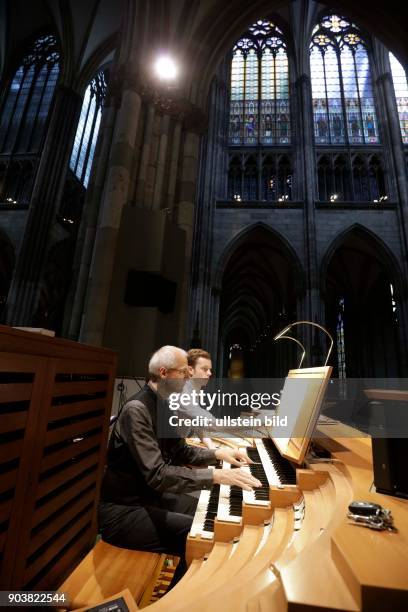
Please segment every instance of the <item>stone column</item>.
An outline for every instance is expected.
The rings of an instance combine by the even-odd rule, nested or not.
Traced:
[[[398,200],[399,200],[403,226],[403,235],[405,254],[408,252],[408,243],[407,239],[408,233],[408,187],[406,165],[403,147],[402,144],[400,127],[391,72],[387,72],[379,76],[378,84],[382,91],[385,109],[385,122],[388,129],[391,153],[395,174]]]
[[[386,141],[385,146],[388,150],[395,185],[398,204],[398,212],[401,242],[401,248],[403,255],[403,259],[401,267],[404,278],[401,286],[397,288],[398,312],[400,324],[398,328],[399,342],[401,349],[401,365],[403,373],[407,371],[408,365],[408,288],[406,280],[408,276],[408,186],[405,156],[402,143],[400,127],[391,70],[389,65],[388,52],[383,49],[382,63],[385,69],[379,76],[377,80],[377,89],[384,108],[383,122],[386,132]]]
[[[49,125],[34,184],[25,232],[7,303],[8,318],[7,323],[14,325],[30,325],[38,304],[40,289],[40,282],[49,244],[52,227],[59,207],[73,140],[82,101],[80,96],[72,90],[61,85],[57,87]]]
[[[179,159],[181,138],[182,124],[180,120],[176,118],[174,125],[170,154],[169,176],[166,200],[166,207],[173,210],[176,188],[177,172]]]
[[[290,57],[291,67],[291,74],[295,76],[293,84],[294,95],[292,99],[293,141],[293,149],[295,157],[294,178],[297,183],[294,192],[294,198],[303,201],[303,227],[305,286],[305,294],[298,299],[297,312],[302,314],[303,319],[319,322],[324,325],[324,305],[320,296],[319,275],[319,264],[317,250],[316,219],[318,212],[315,208],[316,190],[314,131],[312,104],[312,95],[310,73],[310,58],[309,54],[310,34],[317,19],[318,5],[307,0],[298,0],[290,3],[290,10],[295,48],[295,53]],[[301,341],[306,341],[308,346],[312,346],[313,342],[312,328],[308,327]]]
[[[143,139],[142,151],[141,156],[136,191],[135,206],[146,207],[145,196],[145,191],[151,144],[153,136],[153,131],[155,115],[155,108],[153,103],[149,101],[147,111],[147,116]]]
[[[96,233],[99,205],[102,198],[104,185],[116,114],[115,97],[108,94],[103,112],[92,170],[84,205],[83,213],[76,246],[73,269],[73,277],[74,281],[68,296],[64,327],[65,335],[74,340],[78,340],[88,279]]]
[[[319,280],[317,254],[315,196],[315,154],[313,136],[313,116],[311,112],[312,104],[311,84],[309,75],[303,74],[296,82],[297,99],[300,111],[298,115],[299,145],[301,150],[304,182],[303,194],[304,204],[304,238],[306,283],[305,310],[306,317],[313,322],[316,317],[318,322],[322,322],[324,315],[319,293]]]
[[[108,304],[116,248],[123,207],[127,201],[136,135],[139,123],[139,116],[141,108],[141,97],[133,85],[125,80],[123,90],[120,108],[117,114],[112,141],[111,149],[96,233],[86,298],[85,309],[81,326],[80,339],[84,342],[98,345],[102,343]]]
[[[194,215],[199,145],[200,135],[191,131],[185,131],[184,138],[182,156],[182,164],[179,188],[179,197],[177,205],[176,218],[178,226],[186,232],[186,244],[183,283],[181,290],[180,314],[179,325],[179,341],[180,345],[184,345],[187,341],[188,304],[191,264],[193,237]]]
[[[152,208],[159,211],[162,207],[163,195],[162,193],[168,145],[169,134],[170,118],[168,114],[161,116],[160,136],[159,147],[157,159],[155,182],[153,195]]]
[[[146,174],[146,179],[144,193],[144,207],[153,210],[153,196],[155,188],[158,154],[159,148],[161,118],[156,109],[156,112],[153,123],[152,137],[150,145],[149,158]]]
[[[201,142],[200,159],[200,164],[194,234],[194,247],[191,286],[189,336],[191,339],[196,313],[199,312],[200,333],[204,348],[210,351],[215,369],[218,359],[217,352],[219,329],[218,321],[219,301],[220,294],[214,290],[214,267],[219,263],[213,261],[214,226],[216,199],[225,197],[226,189],[226,164],[227,156],[225,148],[226,128],[226,82],[228,70],[225,63],[212,84],[209,95],[209,121],[208,130]]]

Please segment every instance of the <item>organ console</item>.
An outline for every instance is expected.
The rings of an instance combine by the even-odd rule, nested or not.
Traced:
[[[297,508],[301,508],[302,493],[298,486],[294,464],[302,464],[310,438],[310,432],[316,421],[324,394],[332,369],[328,367],[290,370],[281,395],[280,410],[283,412],[290,407],[292,432],[299,433],[299,420],[305,433],[301,438],[292,436],[283,439],[261,438],[254,438],[254,446],[245,448],[249,457],[254,462],[240,469],[248,471],[262,483],[261,487],[252,491],[245,491],[236,486],[214,485],[210,491],[205,490],[201,492],[192,527],[187,539],[186,557],[188,563],[210,551],[215,542],[227,542],[241,534],[244,525],[255,525],[270,521],[274,508],[297,502]],[[289,383],[294,380],[304,384],[300,387]],[[229,463],[224,462],[222,469],[232,468]],[[296,520],[299,525],[300,514],[298,509]],[[292,459],[292,462],[284,456],[285,454]]]
[[[275,504],[276,497],[270,495],[272,509],[268,520],[252,524],[243,522],[240,534],[228,541],[219,540],[216,531],[210,532],[214,539],[204,555],[193,555],[188,571],[179,583],[159,601],[148,608],[153,612],[186,612],[192,609],[207,612],[221,606],[224,612],[248,611],[283,612],[290,610],[333,610],[378,612],[388,610],[395,612],[408,610],[408,501],[377,494],[372,490],[371,443],[369,438],[356,438],[356,431],[350,433],[350,437],[336,438],[338,431],[344,436],[344,428],[331,425],[319,426],[322,444],[333,453],[331,463],[315,463],[306,468],[296,468],[297,498],[279,500],[281,507]],[[390,509],[394,516],[399,533],[379,532],[350,524],[346,516],[348,505],[354,498],[377,502]],[[285,489],[276,488],[276,493],[285,493]],[[188,544],[191,553],[193,542],[191,537]],[[215,523],[214,505],[211,512]]]
[[[285,612],[292,610],[402,611],[408,609],[408,501],[377,494],[372,487],[371,439],[358,437],[358,432],[331,422],[319,426],[319,443],[331,453],[331,461],[307,463],[306,449],[320,409],[322,390],[321,385],[310,395],[310,387],[305,394],[307,419],[303,422],[309,434],[302,439],[297,434],[294,440],[255,439],[253,446],[245,449],[254,463],[246,468],[262,482],[262,487],[254,492],[242,491],[234,487],[216,485],[209,491],[202,491],[187,544],[188,571],[181,581],[159,601],[153,605],[152,612],[197,610],[205,612],[222,605],[224,611],[246,611]],[[399,532],[377,532],[350,523],[347,519],[347,508],[352,499],[363,499],[381,504],[392,511]],[[325,371],[321,384],[326,386],[330,372]]]

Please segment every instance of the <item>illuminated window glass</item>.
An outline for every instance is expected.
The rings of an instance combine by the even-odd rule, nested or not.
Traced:
[[[286,46],[282,38],[282,32],[272,23],[268,21],[258,20],[234,46],[231,67],[229,139],[230,145],[286,144],[290,143],[289,77]]]
[[[338,376],[339,379],[345,379],[346,377],[345,345],[344,332],[344,307],[345,301],[343,297],[340,297],[338,304],[338,309],[336,331],[337,356]]]
[[[403,67],[393,54],[390,52],[389,57],[392,73],[394,87],[397,106],[401,132],[402,139],[404,144],[408,144],[408,93],[407,76]]]
[[[101,118],[103,105],[106,94],[106,75],[104,71],[100,71],[91,82],[86,89],[74,141],[70,162],[70,167],[80,181],[87,187],[89,180]]]
[[[5,99],[1,113],[0,128],[0,152],[7,155],[17,153],[35,153],[39,150],[59,74],[60,56],[55,36],[49,35],[38,38],[32,46],[14,75],[7,93]]]
[[[357,144],[378,143],[379,139],[370,66],[366,47],[357,27],[343,18],[336,15],[330,15],[324,17],[313,31],[310,49],[310,58],[313,104],[315,143],[320,144]]]

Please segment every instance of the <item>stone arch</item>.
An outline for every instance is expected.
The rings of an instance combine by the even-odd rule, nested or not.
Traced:
[[[263,222],[257,222],[247,226],[235,235],[225,247],[219,259],[215,272],[213,286],[218,289],[221,287],[221,281],[228,261],[238,246],[244,243],[249,233],[259,228],[270,234],[271,237],[280,241],[284,247],[288,256],[293,261],[295,280],[295,291],[298,296],[304,291],[304,269],[300,260],[297,254],[289,242],[284,236],[269,225]]]
[[[304,282],[302,268],[297,256],[279,233],[263,223],[257,223],[248,227],[232,240],[226,248],[221,258],[217,272],[220,298],[219,329],[219,342],[223,363],[228,362],[228,355],[232,346],[239,346],[243,356],[245,374],[253,376],[268,376],[284,374],[293,362],[292,348],[278,343],[272,346],[273,336],[285,325],[295,319],[299,305],[300,288]],[[224,375],[228,374],[225,368]]]
[[[357,378],[401,376],[404,361],[405,347],[402,322],[403,314],[400,300],[404,285],[400,267],[394,255],[381,239],[372,232],[359,224],[355,224],[337,236],[329,247],[321,265],[321,284],[326,313],[326,325],[337,341],[333,355],[333,363],[337,375]]]
[[[395,255],[382,239],[373,231],[359,223],[354,223],[337,235],[327,248],[321,260],[320,269],[320,280],[321,294],[324,299],[325,295],[325,280],[327,276],[327,269],[331,259],[340,246],[347,240],[348,236],[358,233],[361,237],[367,237],[375,243],[377,243],[379,248],[386,256],[384,260],[388,272],[393,279],[399,297],[405,296],[407,292],[404,280],[404,276],[397,258]]]

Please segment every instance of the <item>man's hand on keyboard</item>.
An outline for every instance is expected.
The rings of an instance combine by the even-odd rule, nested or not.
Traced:
[[[260,481],[253,477],[249,472],[239,469],[213,469],[213,477],[214,483],[232,486],[238,486],[247,491],[251,491],[255,488],[262,486]]]
[[[254,462],[248,457],[247,452],[236,449],[228,448],[220,448],[215,451],[215,455],[218,460],[225,461],[235,466],[240,466],[247,465]]]

